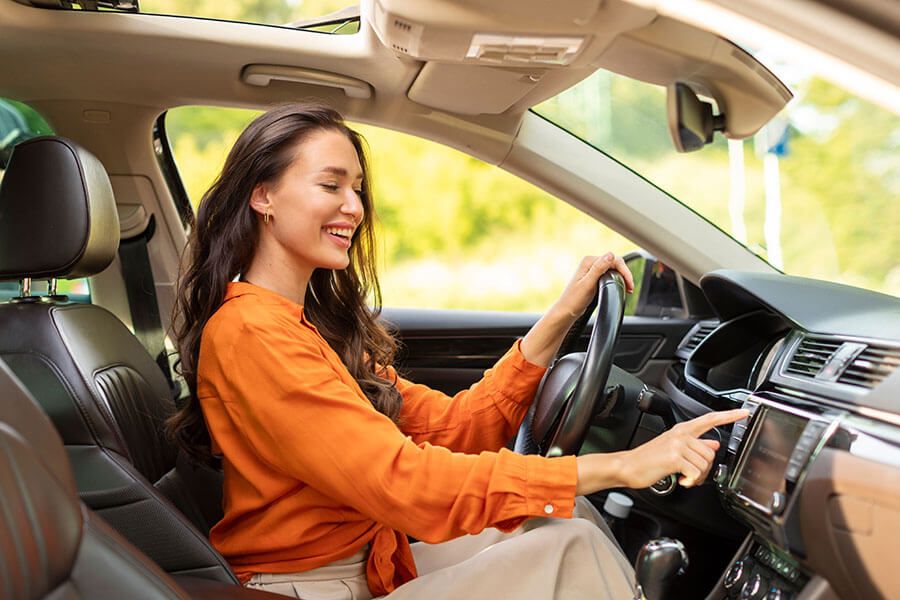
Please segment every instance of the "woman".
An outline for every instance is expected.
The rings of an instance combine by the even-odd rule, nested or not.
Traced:
[[[668,473],[683,473],[682,485],[692,486],[705,478],[718,444],[696,438],[706,429],[746,415],[725,413],[681,426],[638,449],[614,454],[550,458],[516,455],[503,448],[521,422],[543,373],[569,327],[596,292],[598,277],[611,267],[621,271],[631,289],[631,275],[619,257],[586,257],[557,303],[476,385],[452,398],[399,378],[392,367],[396,343],[376,319],[380,296],[374,268],[370,180],[361,138],[332,110],[322,106],[284,105],[262,115],[246,128],[229,154],[220,176],[203,198],[189,245],[191,262],[178,293],[176,338],[191,398],[169,424],[186,451],[199,460],[221,455],[224,472],[224,516],[209,536],[245,584],[303,598],[495,597],[497,589],[527,597],[623,597],[631,587],[631,571],[612,541],[586,519],[569,519],[578,511],[596,522],[596,513],[575,497],[610,487],[645,487]],[[407,534],[428,543],[409,544]],[[377,310],[366,305],[371,293]]]

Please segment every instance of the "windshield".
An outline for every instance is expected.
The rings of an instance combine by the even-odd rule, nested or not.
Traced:
[[[796,98],[753,138],[742,141],[727,140],[717,133],[715,142],[697,153],[677,154],[667,129],[665,89],[603,71],[535,108],[536,112],[614,158],[665,191],[786,273],[845,283],[900,296],[900,116],[825,80],[816,72],[774,55],[757,56],[791,88]]]

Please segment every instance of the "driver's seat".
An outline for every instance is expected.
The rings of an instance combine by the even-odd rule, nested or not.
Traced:
[[[206,532],[220,510],[221,484],[218,473],[192,468],[180,461],[176,448],[167,441],[161,424],[173,407],[170,389],[157,364],[134,336],[113,314],[95,305],[70,303],[65,296],[39,297],[28,296],[0,305],[0,356],[48,414],[63,439],[73,469],[80,498],[168,573],[198,576],[234,584],[238,582],[225,560],[207,541]],[[110,181],[100,160],[70,141],[56,136],[28,140],[15,147],[0,187],[0,280],[75,278],[97,274],[113,262],[119,242],[119,224]]]

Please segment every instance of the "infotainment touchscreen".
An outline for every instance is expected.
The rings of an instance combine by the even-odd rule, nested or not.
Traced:
[[[777,491],[786,494],[785,483],[785,474],[791,454],[807,423],[807,419],[788,413],[765,407],[755,428],[737,477],[736,490],[739,494],[759,505],[767,511],[771,511],[773,493]]]

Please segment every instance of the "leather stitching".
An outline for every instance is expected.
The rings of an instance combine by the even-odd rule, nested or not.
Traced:
[[[65,336],[54,317],[55,312],[67,309],[74,310],[83,309],[83,306],[55,306],[50,309],[51,320],[57,333],[72,361],[82,381],[93,398],[95,404],[99,404],[97,401],[97,393],[93,386],[93,382],[88,379],[74,358],[74,354]],[[117,442],[125,452],[129,452],[128,448],[114,423],[110,422],[110,415],[100,407],[99,411],[102,417],[106,422]],[[96,428],[92,426],[90,430],[99,446],[103,446],[100,440],[101,439]],[[77,404],[81,404],[80,398],[76,395],[73,396]]]

